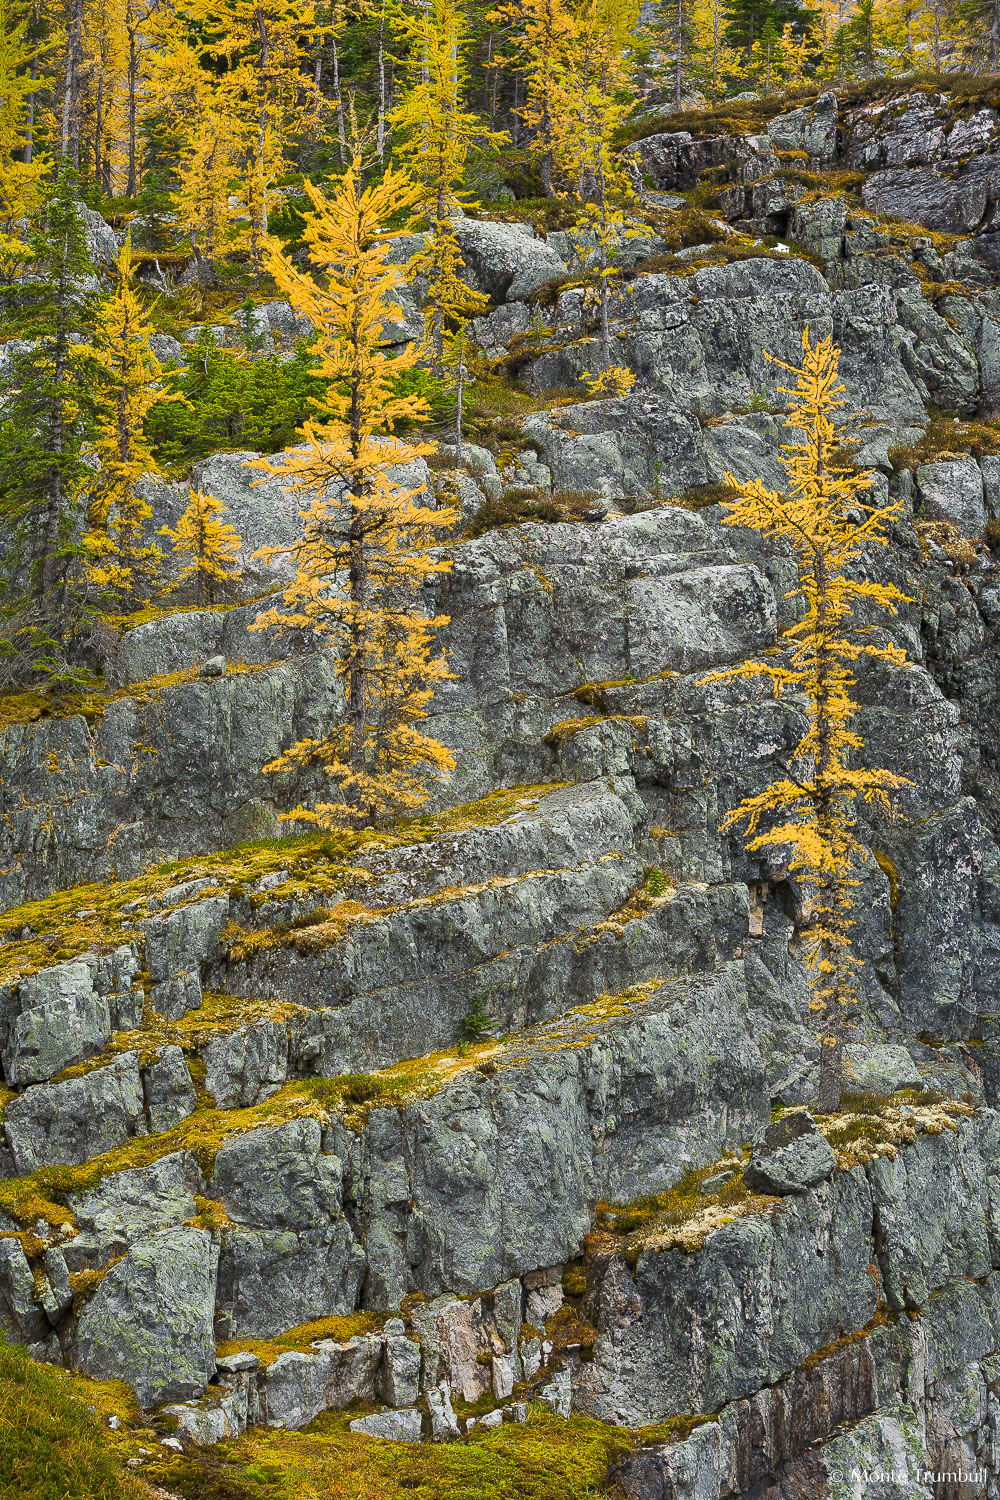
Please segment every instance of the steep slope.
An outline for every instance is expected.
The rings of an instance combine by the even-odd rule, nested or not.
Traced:
[[[128,1442],[141,1472],[187,1496],[209,1472],[235,1496],[282,1493],[265,1479],[382,1441],[454,1440],[487,1453],[529,1451],[532,1400],[557,1413],[588,1484],[618,1484],[634,1500],[852,1494],[851,1468],[989,1469],[995,1464],[1000,1086],[1000,806],[996,755],[1000,429],[995,424],[1000,318],[992,256],[994,110],[918,92],[841,111],[829,94],[754,133],[660,130],[632,148],[652,215],[613,321],[617,355],[638,377],[628,397],[569,401],[564,391],[593,360],[593,329],[565,235],[469,218],[460,227],[468,267],[495,303],[478,325],[479,341],[533,390],[532,410],[468,451],[468,473],[428,470],[431,484],[457,486],[470,529],[433,594],[455,674],[432,703],[432,731],[454,748],[459,765],[441,807],[381,835],[284,835],[277,816],[318,789],[308,776],[266,777],[260,768],[286,743],[330,720],[341,700],[331,665],[305,638],[249,630],[261,604],[161,615],[99,642],[107,691],[53,714],[37,700],[4,703],[0,982],[0,1332],[84,1376],[127,1379],[145,1410]],[[763,1135],[815,1100],[818,1055],[796,940],[801,898],[787,872],[717,832],[724,813],[771,778],[800,733],[797,707],[750,683],[705,685],[704,673],[773,649],[792,611],[790,561],[722,523],[726,475],[777,481],[784,380],[764,352],[794,362],[805,325],[841,342],[856,458],[903,507],[889,547],[865,564],[910,601],[888,626],[910,664],[859,667],[863,733],[872,760],[912,779],[893,822],[862,829],[870,853],[858,902],[863,1006],[849,1054],[859,1094],[809,1134],[821,1170],[782,1193],[742,1176]],[[297,504],[276,485],[251,490],[246,454],[209,460],[232,515],[287,533]],[[397,1461],[446,1485],[446,1462],[417,1447]],[[572,520],[486,527],[548,503]],[[709,182],[720,197],[712,210],[679,196]],[[217,1458],[193,1447],[245,1433]]]

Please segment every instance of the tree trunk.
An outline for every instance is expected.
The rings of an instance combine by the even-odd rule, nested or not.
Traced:
[[[26,97],[25,142],[22,155],[25,164],[31,164],[33,157],[33,143],[35,104],[35,93],[33,89]],[[38,73],[38,59],[37,54],[31,58],[30,77],[33,83],[37,81]]]
[[[64,241],[61,260],[56,303],[56,325],[53,355],[53,377],[54,401],[51,413],[50,431],[53,461],[50,467],[44,529],[44,550],[41,578],[41,588],[44,612],[50,620],[55,612],[54,596],[58,580],[58,561],[63,503],[61,461],[64,450],[65,397],[63,389],[66,377],[66,361],[68,349],[67,320],[70,289],[67,271],[68,243]]]
[[[347,145],[342,98],[339,75],[339,64],[336,37],[331,38],[333,70],[333,87],[336,107],[339,147],[340,158],[342,167],[347,167]]]
[[[125,197],[134,198],[138,191],[136,155],[137,91],[138,63],[137,27],[131,5],[127,12],[126,24],[128,29],[129,53],[127,72],[128,116],[128,171]]]
[[[456,463],[460,470],[464,465],[462,432],[463,422],[464,366],[464,324],[460,330],[458,337],[457,413],[456,418]]]
[[[607,216],[607,191],[603,165],[600,165],[598,176],[602,220],[600,243],[601,294],[600,298],[601,316],[601,337],[603,369],[607,371],[611,366],[610,334],[609,321],[610,279],[606,274],[608,269],[607,238],[609,228]]]
[[[256,156],[251,175],[251,197],[251,260],[255,284],[259,281],[263,258],[263,250],[268,231],[268,219],[266,195],[266,157],[268,121],[267,90],[269,60],[269,36],[262,5],[258,4],[256,15],[260,49],[257,78],[258,98],[258,120]]]
[[[377,131],[377,150],[379,161],[384,162],[385,127],[386,111],[386,83],[384,53],[384,31],[385,15],[384,6],[380,18],[378,46],[378,69],[379,97]]]

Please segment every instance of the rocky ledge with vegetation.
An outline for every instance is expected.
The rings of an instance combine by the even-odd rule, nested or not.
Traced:
[[[481,295],[464,439],[409,459],[404,475],[462,514],[419,593],[454,674],[436,685],[424,726],[455,758],[426,803],[379,825],[334,829],[278,821],[329,792],[321,766],[307,760],[264,771],[294,743],[320,738],[343,709],[343,682],[311,632],[272,615],[291,570],[264,546],[295,548],[303,497],[252,463],[292,445],[294,428],[251,451],[186,451],[231,534],[229,591],[211,603],[173,575],[159,604],[91,618],[60,683],[21,681],[0,702],[0,1369],[3,1421],[23,1435],[22,1493],[53,1459],[44,1408],[101,1495],[261,1500],[281,1495],[620,1495],[646,1500],[855,1495],[853,1470],[986,1471],[995,1494],[1000,1333],[1000,762],[1000,299],[996,217],[1000,100],[978,81],[937,79],[648,116],[624,153],[637,197],[606,312],[618,395],[584,388],[600,349],[592,275],[552,201],[504,200],[455,222],[467,279]],[[840,449],[893,513],[887,546],[866,552],[860,575],[904,598],[871,628],[882,654],[857,660],[858,727],[868,760],[901,778],[891,819],[861,806],[853,946],[862,961],[839,1108],[819,1111],[820,1047],[802,956],[810,909],[787,861],[719,825],[785,771],[804,727],[803,701],[728,669],[780,657],[799,608],[790,549],[726,521],[725,504],[755,478],[779,486],[789,404],[778,359],[797,367],[805,328],[838,344],[851,424]],[[288,300],[214,312],[212,341],[287,368],[302,325]],[[162,469],[142,482],[152,526],[178,526],[191,491]],[[120,235],[88,210],[91,258],[117,256]],[[181,364],[184,342],[161,330],[160,357]],[[942,1493],[917,1478],[906,1495]]]

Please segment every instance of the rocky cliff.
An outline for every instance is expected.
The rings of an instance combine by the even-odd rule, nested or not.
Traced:
[[[526,1420],[533,1401],[629,1432],[606,1479],[634,1500],[1000,1494],[1000,848],[999,748],[1000,542],[1000,116],[987,100],[901,91],[851,103],[830,95],[743,128],[732,113],[653,128],[629,149],[648,218],[621,250],[628,267],[612,320],[617,359],[637,375],[626,398],[568,399],[594,357],[592,316],[566,234],[468,217],[459,229],[469,275],[493,300],[477,339],[535,398],[466,452],[465,472],[427,471],[429,484],[459,493],[467,528],[435,593],[455,676],[434,699],[431,724],[459,761],[451,784],[429,815],[379,834],[286,834],[276,816],[316,790],[308,775],[264,776],[263,764],[340,711],[331,663],[304,638],[251,628],[274,577],[258,577],[235,608],[170,612],[97,642],[106,686],[71,713],[16,699],[4,704],[0,888],[0,1331],[42,1359],[136,1392],[135,1463],[173,1493],[194,1494],[201,1445],[267,1426],[295,1431],[334,1411],[357,1435],[421,1444]],[[910,601],[888,624],[909,665],[859,668],[863,734],[872,760],[911,778],[895,818],[863,829],[870,854],[858,903],[863,1005],[849,1054],[856,1087],[841,1115],[812,1120],[818,1057],[796,942],[800,895],[786,873],[717,831],[726,811],[770,780],[800,735],[800,710],[749,682],[705,685],[704,672],[773,649],[792,616],[790,559],[722,523],[726,476],[780,481],[784,379],[765,354],[795,362],[805,326],[840,343],[847,398],[844,448],[902,508],[890,545],[865,565]],[[254,543],[295,534],[296,501],[232,453],[207,460],[203,477]],[[858,1489],[869,1469],[911,1475]],[[162,485],[152,497],[165,517],[177,499]],[[936,1484],[933,1472],[990,1474]]]

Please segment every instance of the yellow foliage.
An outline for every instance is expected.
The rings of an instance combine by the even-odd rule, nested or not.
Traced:
[[[117,259],[118,282],[114,293],[102,302],[95,340],[95,354],[103,372],[98,395],[98,431],[93,445],[101,464],[89,487],[91,528],[85,539],[88,577],[93,584],[116,601],[123,614],[146,604],[158,570],[159,549],[145,540],[145,525],[153,512],[137,486],[142,476],[159,472],[142,427],[147,414],[156,403],[171,398],[162,381],[162,369],[149,344],[150,312],[144,309],[137,292],[130,240],[126,240]]]
[[[411,86],[390,118],[399,138],[393,155],[422,186],[421,201],[430,221],[431,243],[411,260],[410,274],[426,276],[428,287],[427,335],[434,355],[435,372],[439,374],[444,353],[445,322],[483,311],[490,299],[463,283],[459,274],[464,264],[453,227],[453,216],[461,210],[461,190],[467,157],[474,142],[487,143],[497,138],[462,104],[466,81],[464,51],[468,40],[466,19],[455,0],[429,0],[427,6],[403,17],[403,27],[411,43]]]
[[[782,365],[796,376],[789,422],[802,433],[802,442],[784,446],[781,460],[789,481],[786,494],[770,491],[758,479],[744,485],[727,476],[740,498],[724,501],[727,525],[746,526],[787,543],[798,568],[798,586],[788,595],[805,600],[805,616],[785,632],[786,654],[710,674],[705,683],[764,676],[778,694],[791,693],[807,702],[808,728],[792,754],[788,774],[731,810],[721,827],[743,824],[749,851],[773,851],[810,894],[805,914],[806,961],[821,1032],[820,1109],[836,1108],[842,1087],[842,1048],[847,1014],[855,1002],[858,959],[851,950],[852,892],[860,882],[857,871],[866,854],[854,831],[857,801],[888,811],[891,791],[912,783],[886,769],[863,769],[852,764],[865,745],[856,729],[855,664],[863,655],[899,667],[906,662],[905,651],[897,645],[878,646],[854,615],[859,605],[893,614],[906,599],[897,588],[860,576],[856,566],[870,546],[887,546],[886,527],[900,503],[880,508],[864,501],[872,476],[840,467],[831,456],[839,441],[830,417],[844,388],[837,377],[839,352],[828,337],[811,344],[807,328],[803,335],[803,369]]]
[[[27,111],[27,97],[35,87],[30,66],[35,50],[26,37],[28,23],[23,8],[7,0],[0,0],[0,254],[16,261],[25,255],[25,247],[18,236],[16,227],[37,206],[45,163],[41,158],[28,163],[23,160],[24,128]]]
[[[338,670],[345,684],[346,717],[320,738],[299,741],[265,769],[273,771],[320,762],[345,799],[291,813],[326,826],[374,823],[390,812],[410,811],[427,798],[427,776],[444,776],[455,764],[449,751],[418,728],[436,684],[451,675],[443,655],[432,656],[432,634],[447,618],[424,615],[406,598],[451,565],[429,549],[458,518],[455,508],[435,509],[420,500],[425,486],[406,488],[391,470],[433,452],[432,444],[404,441],[390,435],[398,421],[424,419],[429,413],[422,397],[394,394],[394,380],[417,362],[414,348],[392,355],[383,346],[382,328],[402,317],[394,297],[404,278],[400,268],[387,262],[392,239],[381,230],[389,215],[412,206],[419,191],[398,171],[389,171],[381,182],[362,191],[357,157],[329,200],[309,183],[304,186],[314,209],[306,217],[304,237],[312,262],[326,275],[323,286],[273,249],[269,264],[280,291],[319,331],[312,348],[319,358],[317,373],[329,381],[326,422],[306,422],[300,430],[304,446],[257,464],[309,498],[302,537],[291,549],[298,570],[279,607],[262,616],[258,627],[273,623],[312,631],[338,652]]]
[[[624,396],[631,390],[635,382],[635,374],[627,367],[612,366],[595,375],[584,371],[582,378],[589,396],[595,399]]]
[[[565,0],[514,0],[501,6],[487,19],[508,22],[515,28],[512,40],[519,69],[525,79],[526,101],[520,112],[529,134],[529,151],[539,159],[543,185],[547,194],[553,192],[554,142],[553,118],[556,108],[555,85],[567,49],[572,45],[577,33],[576,20]]]
[[[273,182],[287,168],[282,142],[296,119],[310,54],[320,32],[314,5],[298,0],[186,0],[178,7],[183,18],[172,63],[170,87],[198,101],[182,174],[181,205],[183,226],[203,239],[210,256],[222,230],[229,244],[247,237],[254,274],[258,274],[264,259]],[[240,187],[245,217],[238,227],[230,210],[227,189],[231,178]],[[196,51],[186,37],[199,37]]]
[[[556,179],[582,202],[575,233],[582,260],[597,271],[597,287],[590,295],[599,305],[602,365],[606,376],[611,373],[609,308],[617,271],[612,256],[620,240],[636,233],[624,211],[634,199],[616,137],[632,107],[632,39],[640,11],[636,0],[579,0],[570,24],[560,28],[558,45],[553,44],[551,71],[544,98],[551,136],[551,156]]]
[[[182,564],[179,575],[180,584],[194,578],[197,603],[213,603],[215,586],[233,581],[239,576],[239,569],[233,565],[242,541],[236,530],[221,519],[222,502],[211,495],[190,487],[190,500],[175,529],[163,526],[158,533],[172,541],[174,554],[191,560]]]

